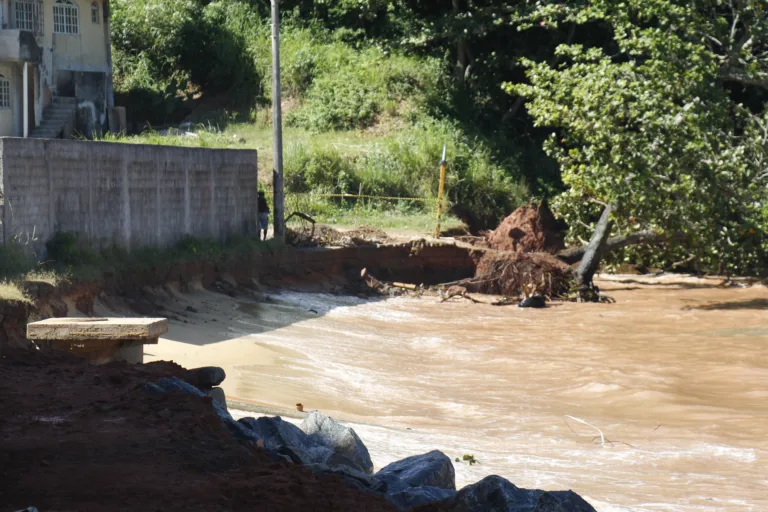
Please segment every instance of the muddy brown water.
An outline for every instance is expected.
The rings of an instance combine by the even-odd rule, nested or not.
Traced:
[[[471,453],[480,463],[474,466],[457,464],[457,485],[465,485],[490,474],[500,474],[521,487],[575,490],[603,511],[768,510],[768,291],[765,287],[717,288],[714,280],[625,278],[601,282],[603,289],[617,300],[616,304],[556,304],[542,311],[461,303],[439,304],[436,299],[394,299],[376,302],[314,294],[281,293],[274,304],[243,304],[231,327],[249,341],[280,355],[261,365],[239,358],[228,367],[227,392],[237,397],[291,407],[297,402],[361,424],[358,430],[379,466],[397,458],[437,448],[456,458]]]

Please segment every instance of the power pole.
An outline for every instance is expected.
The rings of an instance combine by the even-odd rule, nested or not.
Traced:
[[[272,0],[272,101],[273,117],[272,115],[273,131],[273,182],[274,204],[274,237],[281,241],[285,241],[283,166],[282,123],[281,100],[280,59],[280,48],[279,33],[280,27],[279,0]]]

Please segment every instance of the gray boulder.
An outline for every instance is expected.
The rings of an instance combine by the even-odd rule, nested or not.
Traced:
[[[343,426],[328,416],[317,411],[312,411],[304,420],[299,428],[316,441],[332,450],[335,454],[352,462],[356,468],[367,474],[373,474],[373,465],[368,450],[353,429]]]
[[[376,473],[375,477],[379,480],[386,483],[388,494],[404,491],[411,487],[422,487],[426,486],[449,490],[455,490],[455,473],[453,465],[449,457],[439,451],[435,450],[425,454],[409,457],[405,459],[391,463]]]
[[[293,424],[284,421],[279,417],[263,417],[258,419],[246,418],[239,420],[241,424],[247,427],[258,438],[263,440],[265,449],[288,457],[294,462],[305,465],[316,464],[331,466],[342,465],[362,472],[357,464],[326,446],[317,438],[306,434]]]
[[[372,476],[354,469],[348,466],[339,465],[311,464],[306,466],[311,471],[318,475],[334,475],[339,477],[349,485],[361,491],[383,494],[385,485]]]
[[[226,374],[224,370],[218,367],[202,367],[200,368],[189,370],[189,381],[195,386],[200,389],[205,390],[218,386],[225,380]]]
[[[142,391],[153,394],[171,392],[184,393],[203,398],[208,396],[194,386],[175,377],[165,377],[160,379],[155,383],[148,383],[142,387]],[[212,399],[212,404],[215,412],[229,429],[236,438],[243,440],[255,441],[257,439],[251,431],[233,419],[226,408],[216,401]]]
[[[411,487],[401,491],[387,494],[384,496],[390,503],[400,510],[408,510],[414,507],[442,501],[448,499],[452,498],[456,495],[456,491],[429,486]]]
[[[520,489],[502,477],[496,476],[489,476],[477,483],[465,487],[456,494],[453,498],[441,503],[441,509],[450,512],[595,512],[594,508],[573,491],[557,491],[551,492],[536,490]]]
[[[213,388],[204,392],[207,396],[211,397],[213,401],[217,403],[226,410],[227,409],[226,397],[223,389],[218,387]]]

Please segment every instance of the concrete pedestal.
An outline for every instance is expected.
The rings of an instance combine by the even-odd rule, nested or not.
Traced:
[[[41,347],[67,350],[83,357],[92,364],[103,364],[115,361],[123,361],[134,364],[143,362],[143,345],[158,343],[159,336],[167,332],[168,328],[167,319],[159,318],[54,318],[28,324],[27,329],[27,338]]]

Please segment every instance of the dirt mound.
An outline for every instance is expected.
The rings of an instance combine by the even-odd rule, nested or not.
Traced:
[[[519,208],[501,222],[497,228],[485,236],[491,248],[504,251],[529,252],[540,252],[555,253],[565,248],[563,227],[554,216],[546,204],[543,202],[537,206],[526,205]]]
[[[489,252],[482,257],[478,264],[476,276],[469,284],[465,284],[468,290],[472,292],[512,297],[538,295],[543,295],[551,297],[558,297],[567,293],[570,281],[570,271],[568,265],[548,253],[502,252]]]
[[[0,444],[0,472],[4,481],[0,489],[0,510],[19,510],[33,505],[41,510],[76,511],[197,510],[369,510],[376,511],[393,510],[383,499],[358,492],[335,477],[320,478],[301,467],[273,460],[265,451],[236,441],[214,412],[210,399],[179,393],[149,394],[140,389],[145,383],[166,376],[188,377],[188,372],[172,362],[130,366],[123,364],[89,366],[67,353],[7,349],[0,360]]]

